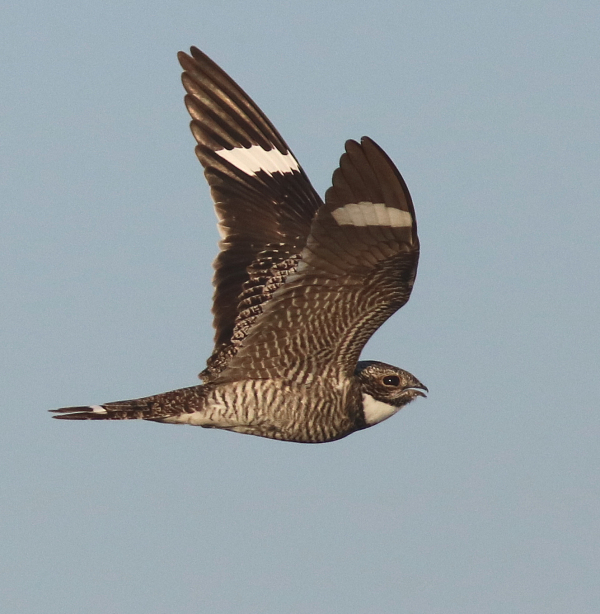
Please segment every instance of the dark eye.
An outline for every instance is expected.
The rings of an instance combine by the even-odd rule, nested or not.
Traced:
[[[400,384],[400,380],[398,376],[392,375],[394,376],[387,376],[382,379],[384,385],[392,387],[396,387]]]

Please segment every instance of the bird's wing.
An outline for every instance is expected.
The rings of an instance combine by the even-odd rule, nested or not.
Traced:
[[[365,136],[360,143],[348,141],[338,169],[333,173],[333,186],[327,191],[325,204],[317,213],[297,267],[274,292],[251,327],[236,354],[218,378],[222,381],[249,378],[287,378],[301,380],[333,370],[337,374],[352,375],[364,344],[377,328],[409,299],[416,275],[419,253],[419,245],[414,207],[406,184],[395,166],[379,146]]]
[[[185,103],[192,118],[191,129],[197,142],[196,153],[203,167],[215,203],[221,237],[219,254],[215,261],[213,309],[215,333],[214,361],[220,353],[227,356],[239,308],[240,294],[250,278],[249,266],[264,273],[265,260],[269,266],[276,266],[299,254],[305,244],[315,212],[323,204],[297,161],[273,125],[257,106],[233,80],[200,50],[191,47],[191,56],[180,51],[178,58],[183,69],[182,80],[186,92]],[[219,371],[224,364],[217,364],[213,370]]]

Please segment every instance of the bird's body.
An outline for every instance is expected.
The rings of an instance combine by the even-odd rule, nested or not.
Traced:
[[[388,418],[427,389],[412,375],[396,367],[377,362],[358,362],[360,351],[373,332],[408,300],[416,274],[419,246],[413,205],[403,178],[383,151],[370,139],[348,142],[323,204],[288,147],[267,118],[233,80],[200,51],[192,47],[192,56],[180,53],[187,107],[192,117],[191,129],[199,145],[195,149],[213,193],[221,235],[221,251],[215,263],[214,298],[215,350],[201,376],[204,384],[135,400],[55,410],[62,419],[141,419],[216,428],[294,442],[317,443],[335,440]]]

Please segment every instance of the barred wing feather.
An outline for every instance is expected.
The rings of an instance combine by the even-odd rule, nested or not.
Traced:
[[[296,269],[274,293],[263,309],[235,355],[219,377],[219,381],[247,378],[307,378],[330,371],[351,375],[364,345],[377,328],[408,300],[416,277],[419,249],[415,212],[406,184],[395,166],[379,146],[365,136],[360,143],[348,141],[324,204],[316,214]]]
[[[187,93],[185,102],[192,119],[191,130],[197,142],[196,154],[204,168],[215,204],[221,236],[220,253],[215,262],[213,311],[215,332],[215,356],[230,344],[238,312],[239,297],[249,277],[248,269],[267,249],[274,264],[299,254],[306,241],[314,215],[322,202],[285,142],[265,115],[235,82],[201,51],[193,47],[190,55],[181,52],[178,57],[183,69],[182,81]]]

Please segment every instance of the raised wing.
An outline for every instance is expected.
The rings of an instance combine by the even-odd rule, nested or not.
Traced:
[[[395,166],[379,146],[365,136],[360,143],[348,141],[338,169],[333,174],[333,185],[326,194],[326,203],[317,213],[297,268],[273,294],[256,320],[237,353],[219,376],[219,381],[247,378],[280,378],[307,381],[316,374],[352,374],[364,345],[377,328],[409,299],[416,275],[419,252],[415,212],[407,186]]]
[[[299,253],[305,244],[314,215],[322,203],[299,164],[273,125],[255,104],[233,80],[202,52],[192,46],[190,56],[182,52],[177,55],[183,69],[182,81],[187,93],[185,103],[192,118],[191,129],[197,143],[196,154],[204,168],[215,204],[221,236],[220,253],[215,261],[213,313],[215,331],[215,352],[212,357],[213,371],[221,370],[224,362],[218,356],[229,356],[233,352],[228,352],[244,284],[250,279],[249,266],[260,269],[266,257],[270,266],[276,266]],[[211,360],[206,377],[211,377]]]

